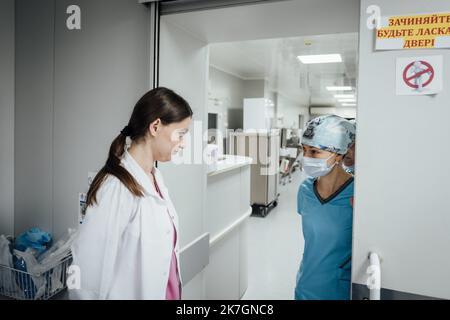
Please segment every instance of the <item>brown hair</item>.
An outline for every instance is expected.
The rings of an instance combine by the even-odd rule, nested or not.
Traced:
[[[121,158],[125,151],[126,137],[129,136],[133,142],[145,137],[149,128],[150,124],[159,118],[163,125],[180,122],[193,115],[192,109],[186,101],[172,90],[162,87],[151,90],[141,97],[135,106],[128,124],[114,140],[110,147],[108,159],[103,167],[94,178],[87,195],[87,201],[86,205],[89,206],[97,202],[96,196],[99,189],[107,176],[112,175],[119,179],[134,196],[143,197],[143,189],[139,184],[125,168],[121,166]]]

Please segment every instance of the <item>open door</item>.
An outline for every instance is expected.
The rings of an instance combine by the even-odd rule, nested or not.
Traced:
[[[205,234],[204,223],[206,176],[206,167],[203,161],[199,156],[203,154],[205,142],[202,135],[206,130],[207,119],[206,104],[207,100],[208,58],[209,57],[207,43],[199,40],[184,30],[169,22],[162,15],[160,23],[159,76],[158,85],[173,89],[187,100],[192,107],[194,115],[187,146],[183,153],[187,162],[183,164],[167,163],[159,163],[158,167],[162,172],[178,213],[181,227],[180,232],[180,246],[181,250],[182,278],[185,285],[183,295],[183,299],[204,299],[203,278],[202,270],[209,260],[209,235]]]
[[[448,184],[450,177],[449,163],[450,153],[448,140],[450,136],[449,118],[450,82],[446,78],[442,92],[436,95],[406,96],[396,95],[396,58],[437,55],[443,56],[446,67],[450,61],[450,51],[441,49],[374,51],[375,30],[367,28],[366,22],[369,17],[365,10],[371,5],[377,5],[381,11],[381,16],[396,16],[446,12],[450,9],[448,3],[438,0],[422,1],[416,0],[397,2],[386,0],[361,0],[359,91],[359,104],[357,120],[355,200],[353,247],[353,299],[359,299],[370,296],[366,286],[369,251],[377,253],[381,259],[381,299],[414,299],[428,297],[450,299],[450,278],[447,273],[450,268],[449,246],[450,242],[450,218],[448,202],[450,191]]]
[[[345,33],[357,32],[359,12],[359,0],[344,0],[338,4],[325,0],[285,1],[179,1],[160,2],[161,13],[159,26],[158,85],[171,88],[184,97],[190,104],[194,112],[194,120],[191,129],[189,142],[184,152],[191,162],[185,164],[159,163],[158,166],[162,172],[180,218],[181,263],[184,286],[183,299],[201,299],[213,297],[242,297],[247,285],[246,272],[244,267],[228,278],[222,272],[215,272],[214,277],[220,274],[222,282],[238,281],[238,290],[228,296],[228,286],[210,280],[210,270],[220,262],[222,268],[233,269],[229,260],[223,259],[224,255],[218,258],[215,249],[211,249],[204,241],[209,241],[207,194],[208,177],[207,167],[197,155],[202,155],[208,138],[202,134],[207,131],[208,109],[209,45],[215,43],[301,36],[316,34]],[[329,11],[336,13],[330,24],[326,24],[322,21],[330,21]],[[239,259],[245,261],[246,251],[242,250]],[[248,4],[239,7],[225,6],[228,4]],[[226,194],[220,198],[231,199],[234,195]],[[252,2],[261,4],[247,5]]]

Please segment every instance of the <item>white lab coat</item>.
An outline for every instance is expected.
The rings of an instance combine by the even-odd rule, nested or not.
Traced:
[[[164,199],[159,196],[150,178],[127,151],[121,161],[123,166],[144,189],[144,197],[139,198],[134,196],[116,177],[108,176],[97,193],[97,205],[91,206],[87,209],[85,219],[80,227],[78,235],[72,247],[73,259],[73,265],[79,266],[81,275],[81,290],[70,290],[70,299],[165,299],[172,256],[174,231],[172,221],[178,231],[178,217],[159,170],[155,168],[154,174]],[[180,273],[178,240],[175,247],[178,264],[178,269]]]

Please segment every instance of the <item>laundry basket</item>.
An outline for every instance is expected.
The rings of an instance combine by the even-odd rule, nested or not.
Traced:
[[[56,265],[42,273],[32,273],[2,265],[0,265],[0,296],[2,296],[18,300],[47,300],[66,289],[67,285],[67,270],[72,262],[72,256],[69,255],[64,258]]]

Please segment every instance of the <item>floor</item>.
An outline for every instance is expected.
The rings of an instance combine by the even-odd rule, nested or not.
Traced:
[[[276,300],[293,300],[296,274],[299,266],[304,244],[301,229],[301,218],[296,212],[296,201],[298,188],[304,178],[300,171],[293,173],[292,182],[285,185],[279,185],[279,203],[265,218],[251,217],[249,223],[249,265],[248,288],[242,299],[247,300],[261,300],[265,299]]]

